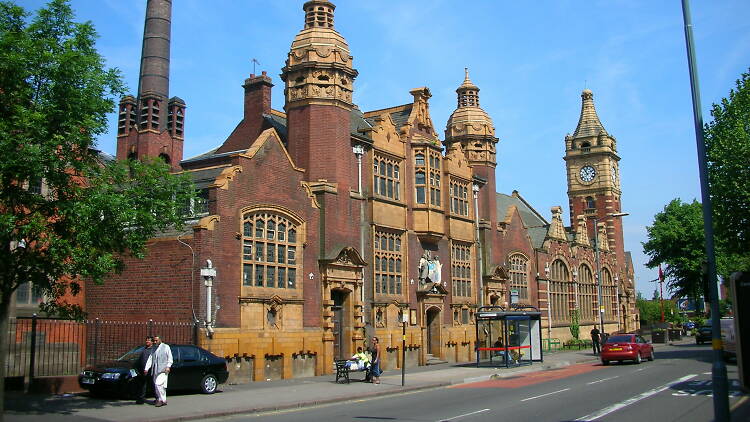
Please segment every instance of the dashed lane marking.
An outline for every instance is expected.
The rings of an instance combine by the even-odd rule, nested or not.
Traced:
[[[606,378],[590,382],[589,382],[585,385],[590,385],[595,384],[606,381],[614,379],[619,378],[619,376],[614,376],[612,377]]]
[[[524,402],[530,400],[536,399],[547,396],[551,395],[570,390],[570,388],[567,388],[560,390],[544,394],[527,398],[519,401]]]
[[[437,422],[447,422],[459,419],[460,418],[488,411],[491,409],[483,409],[481,410],[480,410],[464,414],[445,419],[442,419]]]
[[[594,421],[602,417],[639,401],[652,396],[672,387],[695,377],[698,374],[690,374],[659,387],[652,389],[621,402],[615,404],[591,414],[576,419],[576,421]]]

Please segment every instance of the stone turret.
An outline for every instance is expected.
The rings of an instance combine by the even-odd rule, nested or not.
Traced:
[[[325,0],[313,0],[305,3],[303,9],[305,13],[303,29],[294,38],[280,77],[285,84],[285,106],[288,122],[288,149],[295,163],[307,170],[308,180],[324,179],[340,184],[340,188],[347,189],[356,183],[353,160],[347,160],[343,157],[352,157],[350,138],[350,115],[355,106],[352,101],[353,82],[358,73],[352,66],[352,59],[346,39],[334,29],[334,15],[335,5]],[[336,160],[329,159],[336,156]]]
[[[469,71],[465,68],[465,79],[456,91],[458,95],[457,102],[457,108],[451,115],[447,123],[445,133],[445,141],[446,147],[455,142],[460,142],[466,154],[470,165],[496,167],[496,145],[498,140],[495,136],[495,130],[491,117],[480,107],[479,98],[479,89],[469,78]]]
[[[304,3],[305,19],[304,28],[297,35],[292,43],[285,66],[282,70],[281,78],[285,83],[286,110],[312,104],[333,105],[349,111],[353,108],[352,97],[354,80],[359,73],[352,67],[352,58],[346,40],[334,28],[334,15],[335,5],[326,0],[315,0]]]

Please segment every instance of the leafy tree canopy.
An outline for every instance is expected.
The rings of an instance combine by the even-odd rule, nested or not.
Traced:
[[[710,194],[717,236],[723,239],[725,247],[729,251],[747,256],[750,243],[750,73],[744,73],[736,83],[736,89],[730,90],[729,98],[723,98],[720,104],[714,104],[711,111],[714,120],[705,126],[704,139],[706,146]],[[749,270],[747,259],[744,267],[736,270]]]
[[[168,166],[158,161],[138,162],[116,162],[95,149],[95,136],[106,132],[106,114],[114,109],[116,97],[125,92],[117,69],[107,69],[95,48],[96,33],[91,23],[75,23],[73,13],[66,0],[53,0],[32,18],[20,7],[10,2],[0,2],[0,162],[0,311],[6,316],[12,293],[23,283],[30,283],[49,298],[46,310],[75,312],[76,308],[55,301],[66,291],[78,292],[82,278],[101,282],[107,274],[120,269],[123,254],[144,255],[146,241],[159,231],[182,224],[182,204],[193,196],[193,188],[187,177],[170,174]]]
[[[671,201],[662,212],[655,215],[653,224],[647,227],[648,242],[643,243],[644,252],[649,258],[646,267],[655,268],[662,264],[668,287],[675,295],[696,298],[704,294],[703,276],[706,262],[702,207],[695,199],[690,203],[684,203],[679,198]],[[730,252],[726,240],[717,235],[715,238],[717,270],[718,275],[727,280],[730,274],[747,266],[748,254],[742,255]]]

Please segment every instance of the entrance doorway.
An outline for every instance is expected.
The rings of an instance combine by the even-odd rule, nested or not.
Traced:
[[[344,340],[350,332],[348,328],[348,315],[346,311],[346,305],[348,297],[348,292],[341,290],[331,290],[331,299],[333,302],[332,310],[333,314],[332,323],[333,321],[333,351],[334,359],[344,359],[352,355],[348,349],[349,342]]]
[[[426,324],[427,346],[427,353],[431,354],[436,357],[440,356],[440,314],[440,309],[433,307],[426,311]]]

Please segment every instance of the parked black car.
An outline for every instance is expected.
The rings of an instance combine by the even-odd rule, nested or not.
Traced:
[[[173,364],[170,372],[168,386],[168,390],[199,390],[207,394],[211,394],[215,392],[219,384],[225,383],[228,377],[227,363],[225,359],[218,357],[202,348],[192,345],[170,345],[173,357]],[[140,346],[131,350],[116,360],[87,367],[79,374],[78,380],[80,386],[93,394],[102,395],[132,396],[135,391],[134,379],[137,374],[135,366],[145,346]]]
[[[701,326],[696,332],[695,340],[697,344],[702,344],[705,342],[712,342],[712,326]]]

